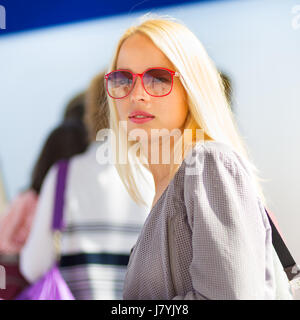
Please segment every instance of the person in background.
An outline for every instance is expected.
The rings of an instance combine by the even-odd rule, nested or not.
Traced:
[[[0,218],[7,204],[7,199],[4,185],[1,167],[1,160],[0,163]]]
[[[114,166],[110,164],[98,164],[96,157],[96,153],[107,146],[108,140],[96,141],[97,131],[109,127],[109,116],[104,85],[104,73],[102,72],[92,80],[85,97],[86,107],[84,118],[88,132],[90,144],[85,153],[73,157],[70,162],[67,177],[65,194],[64,217],[66,227],[61,236],[61,258],[59,264],[61,273],[75,298],[82,300],[122,299],[123,282],[129,257],[130,250],[135,242],[146,217],[149,208],[137,206],[131,199],[119,178]],[[51,167],[43,185],[32,229],[28,240],[21,253],[21,270],[26,279],[30,282],[35,282],[51,267],[55,260],[55,248],[51,229],[52,211],[57,171],[56,167]]]
[[[72,98],[68,103],[64,111],[63,117],[63,121],[72,120],[77,121],[83,124],[84,124],[84,117],[85,111],[84,107],[85,101],[85,91],[82,91]]]
[[[52,131],[48,137],[44,145],[32,172],[30,185],[27,189],[18,194],[5,211],[0,221],[0,249],[1,259],[0,264],[8,263],[6,270],[9,274],[10,269],[14,277],[18,277],[18,255],[27,240],[35,214],[37,204],[42,184],[47,173],[50,167],[60,159],[66,159],[78,153],[85,152],[87,145],[87,138],[86,129],[80,124],[71,120],[64,122]],[[0,291],[1,296],[5,299],[11,299],[23,288],[25,284],[22,278],[16,280],[16,284],[8,285],[8,289]],[[19,282],[23,285],[18,286]]]

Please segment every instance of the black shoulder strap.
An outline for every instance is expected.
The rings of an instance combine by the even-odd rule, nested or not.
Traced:
[[[265,208],[272,230],[272,242],[277,254],[286,273],[289,280],[291,280],[297,275],[300,273],[300,269],[293,258],[286,245],[279,233],[272,220],[266,208]]]

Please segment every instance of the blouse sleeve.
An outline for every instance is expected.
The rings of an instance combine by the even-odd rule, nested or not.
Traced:
[[[265,299],[266,253],[269,249],[270,241],[270,225],[263,212],[264,207],[259,204],[257,193],[247,167],[238,154],[229,147],[220,149],[202,144],[196,149],[196,155],[186,161],[184,187],[184,195],[189,225],[192,231],[192,259],[189,270],[192,281],[193,289],[184,296],[175,296],[173,300],[206,300]]]
[[[51,227],[52,223],[54,199],[55,190],[56,174],[57,170],[54,165],[49,171],[44,180],[39,197],[39,199],[37,204],[35,216],[33,220],[31,230],[27,240],[20,254],[20,269],[23,275],[30,283],[34,282],[47,272],[55,261],[55,251],[53,233]]]

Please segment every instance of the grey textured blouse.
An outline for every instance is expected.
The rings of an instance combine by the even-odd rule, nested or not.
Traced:
[[[140,299],[145,300],[172,300],[243,299],[276,299],[276,280],[273,261],[273,251],[271,228],[262,203],[258,195],[245,160],[229,146],[223,143],[214,141],[207,141],[204,143],[198,142],[185,158],[172,180],[150,212],[135,245],[132,249],[125,278],[123,296],[124,300]],[[286,289],[291,290],[283,269],[279,267],[282,272],[281,277],[286,283]],[[277,256],[276,263],[280,263]]]

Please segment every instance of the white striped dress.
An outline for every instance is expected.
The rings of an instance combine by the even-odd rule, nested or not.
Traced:
[[[71,160],[67,177],[67,185],[65,195],[64,218],[66,226],[61,238],[61,254],[60,267],[62,274],[69,286],[76,299],[113,299],[122,299],[123,283],[131,249],[135,243],[149,211],[154,194],[154,189],[150,187],[148,191],[148,207],[140,207],[135,204],[124,187],[113,164],[99,164],[96,159],[97,152],[101,152],[100,148],[105,148],[105,142],[93,142],[85,153],[76,156]],[[56,178],[56,167],[52,167],[46,177],[42,187],[35,217],[29,237],[21,253],[20,266],[22,272],[29,282],[34,282],[48,270],[55,261],[55,251],[51,226]]]

